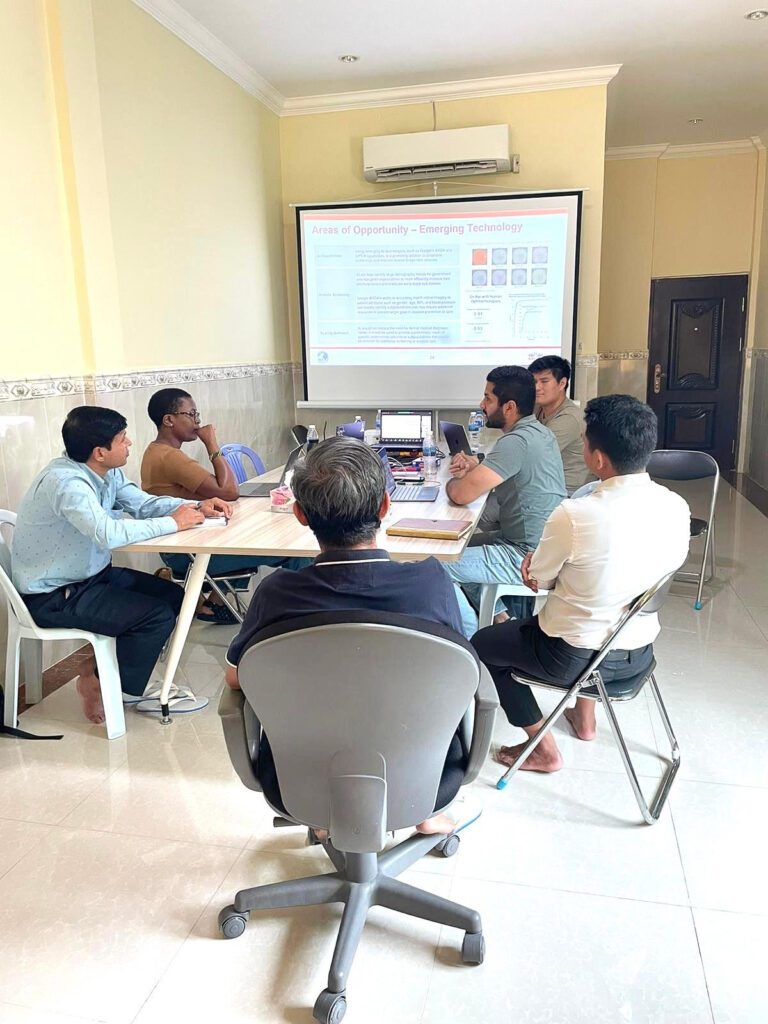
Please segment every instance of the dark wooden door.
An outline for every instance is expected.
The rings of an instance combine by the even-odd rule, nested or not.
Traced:
[[[661,279],[652,281],[649,353],[648,402],[659,418],[659,448],[705,451],[714,457],[724,474],[735,468],[735,460],[741,378],[741,357],[744,341],[748,277],[744,274],[713,277]]]

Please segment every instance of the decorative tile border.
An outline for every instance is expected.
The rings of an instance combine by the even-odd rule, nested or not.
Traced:
[[[599,354],[599,361],[605,361],[641,360],[647,361],[648,357],[648,351],[623,352],[608,352]]]
[[[756,348],[747,348],[745,352],[745,357],[747,361],[756,360],[768,360],[768,349]]]
[[[578,367],[597,367],[598,363],[598,356],[595,354],[590,354],[588,355],[577,355],[575,359],[575,365]]]
[[[41,378],[13,380],[0,380],[0,402],[4,402],[74,395],[93,395],[126,391],[140,388],[170,386],[204,381],[208,382],[244,378],[274,376],[293,373],[299,366],[294,363],[276,363],[272,364],[246,364],[204,367],[174,368],[162,370],[56,378]]]

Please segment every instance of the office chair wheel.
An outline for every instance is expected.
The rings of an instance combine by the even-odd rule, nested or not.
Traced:
[[[346,1012],[346,1000],[345,993],[335,993],[325,989],[318,996],[313,1009],[313,1018],[323,1024],[339,1024]]]
[[[436,855],[446,858],[454,856],[458,852],[461,841],[460,836],[456,834],[451,834],[441,841],[434,847],[432,852]]]
[[[467,932],[462,943],[462,961],[466,964],[478,965],[483,963],[485,952],[485,942],[482,932],[474,933]]]
[[[228,905],[219,912],[218,919],[218,924],[224,938],[231,939],[241,936],[245,930],[247,921],[249,916],[247,912],[243,913],[237,911],[233,905]]]

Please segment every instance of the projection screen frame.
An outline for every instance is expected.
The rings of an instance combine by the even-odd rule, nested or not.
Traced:
[[[443,205],[477,200],[488,202],[496,200],[565,197],[576,199],[576,218],[574,244],[574,266],[570,356],[571,376],[568,394],[573,395],[577,369],[575,360],[576,356],[583,203],[585,188],[560,189],[508,192],[504,191],[481,194],[472,193],[453,196],[427,196],[406,198],[353,200],[290,204],[295,211],[296,223],[299,310],[302,353],[302,367],[303,399],[296,402],[297,408],[340,409],[375,408],[368,400],[338,400],[322,399],[310,400],[308,396],[308,350],[307,327],[305,319],[304,262],[302,231],[302,214],[309,211],[352,210],[373,206],[382,208],[407,205]],[[422,400],[386,395],[380,400],[395,408],[475,408],[477,403],[476,399],[461,401],[449,399],[445,402],[439,394]]]

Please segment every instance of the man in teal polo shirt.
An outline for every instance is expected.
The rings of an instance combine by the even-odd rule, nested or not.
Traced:
[[[534,376],[522,366],[501,366],[488,373],[481,407],[489,427],[503,430],[502,435],[485,458],[458,454],[450,465],[452,479],[447,486],[447,495],[456,505],[466,505],[488,492],[492,492],[479,532],[475,533],[459,562],[444,564],[456,586],[465,637],[470,638],[477,629],[477,614],[482,586],[486,583],[522,584],[520,567],[527,553],[536,548],[548,517],[566,496],[563,464],[554,434],[533,416],[536,393]],[[500,604],[496,612],[504,612]]]

